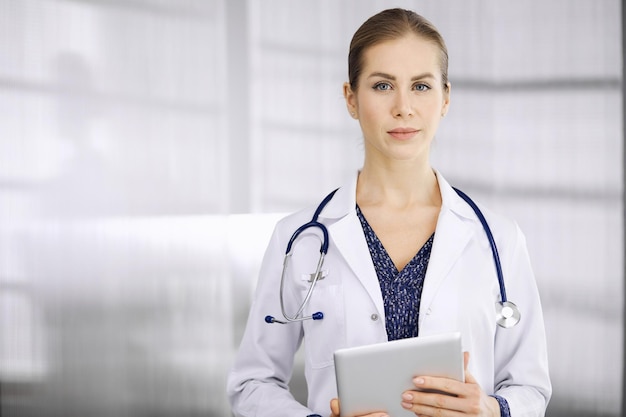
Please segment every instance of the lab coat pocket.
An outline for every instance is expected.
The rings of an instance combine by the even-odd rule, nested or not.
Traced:
[[[310,315],[316,312],[322,312],[324,316],[322,320],[305,320],[304,325],[304,333],[305,355],[311,367],[317,369],[334,365],[333,354],[335,350],[345,344],[345,316],[343,306],[343,285],[335,283],[327,285],[321,281],[317,285],[308,304],[306,314]]]

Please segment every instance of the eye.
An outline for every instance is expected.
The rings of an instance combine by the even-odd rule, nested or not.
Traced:
[[[391,85],[389,83],[385,82],[377,82],[373,87],[373,89],[380,91],[388,91],[392,89]]]
[[[420,83],[419,84],[415,84],[414,87],[415,90],[422,92],[429,90],[430,88],[431,87],[426,84]]]

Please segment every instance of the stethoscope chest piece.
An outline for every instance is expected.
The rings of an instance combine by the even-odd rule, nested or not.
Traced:
[[[511,302],[508,301],[504,302],[496,302],[496,321],[498,325],[504,328],[510,328],[516,325],[520,320],[521,316],[519,310],[515,304]]]

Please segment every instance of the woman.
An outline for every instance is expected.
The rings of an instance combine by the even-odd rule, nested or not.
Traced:
[[[328,228],[329,248],[319,280],[303,315],[323,311],[324,320],[304,320],[286,324],[267,324],[262,319],[269,313],[281,318],[280,284],[284,251],[294,231],[313,217],[315,206],[287,217],[277,224],[263,261],[255,301],[227,387],[234,411],[237,416],[339,416],[332,352],[341,348],[452,331],[461,332],[466,356],[466,381],[461,382],[424,375],[413,380],[418,388],[445,390],[455,396],[415,391],[397,393],[402,406],[420,416],[474,415],[489,416],[543,416],[551,393],[541,306],[523,235],[515,223],[483,209],[497,244],[508,291],[523,314],[520,323],[507,330],[497,326],[495,304],[500,300],[491,251],[482,226],[473,210],[430,165],[429,154],[433,137],[450,104],[446,45],[437,30],[425,19],[410,11],[392,8],[370,18],[356,31],[349,49],[349,82],[343,86],[348,113],[359,122],[364,136],[365,163],[352,182],[337,190],[319,214],[318,220]],[[319,228],[308,228],[300,234],[294,246],[291,265],[295,271],[315,271],[319,249]],[[296,402],[287,389],[295,353],[302,342],[305,348],[305,371],[309,394],[307,407]],[[283,297],[288,314],[295,313],[310,285],[307,273],[292,281],[298,288],[285,288]],[[383,411],[368,416],[386,416]]]

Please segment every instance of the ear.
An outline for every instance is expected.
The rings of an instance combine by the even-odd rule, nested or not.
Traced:
[[[344,98],[346,102],[346,106],[348,111],[353,118],[358,119],[358,109],[356,93],[352,89],[349,83],[345,82],[343,86],[343,92]]]
[[[443,117],[447,114],[450,104],[451,84],[449,82],[446,84],[446,88],[444,88],[443,93],[443,103],[441,111],[442,118]]]

